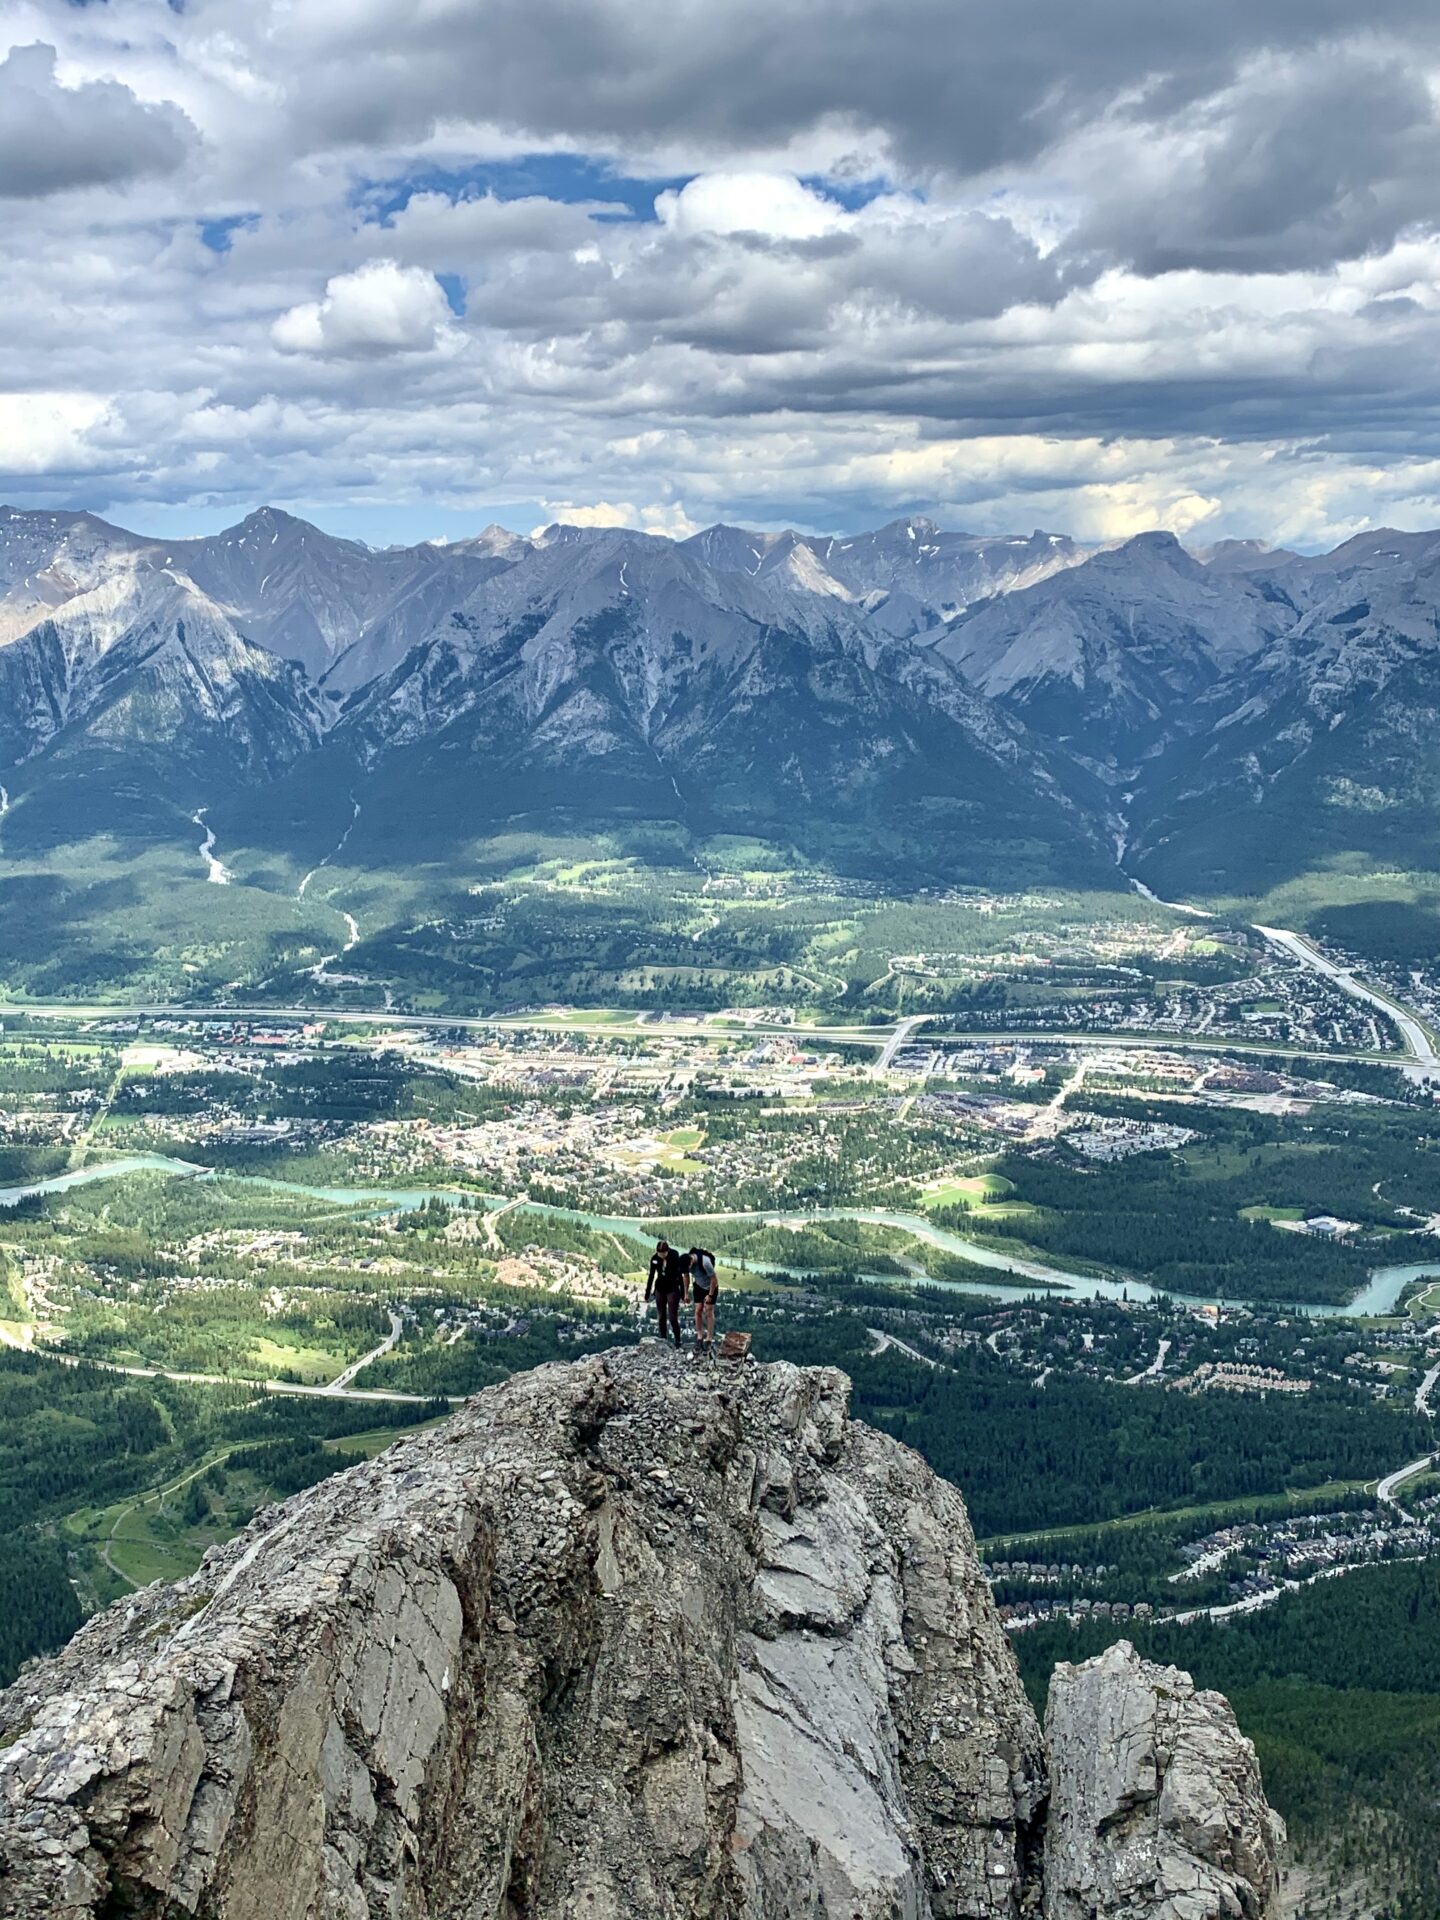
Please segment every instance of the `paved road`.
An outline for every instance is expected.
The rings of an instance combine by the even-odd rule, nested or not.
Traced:
[[[126,1071],[123,1056],[104,1093],[101,1101],[76,1139],[73,1151],[78,1154],[90,1146],[99,1127],[108,1116],[124,1080]]]
[[[1384,1477],[1377,1486],[1377,1500],[1393,1507],[1405,1518],[1410,1518],[1397,1497],[1398,1490],[1405,1484],[1430,1469],[1434,1456],[1427,1454]]]
[[[1309,941],[1292,931],[1255,924],[1255,931],[1307,967],[1327,977],[1349,995],[1381,1012],[1398,1028],[1418,1074],[1440,1076],[1440,1053],[1426,1028],[1412,1013],[1389,997],[1365,985],[1352,972],[1329,959]],[[1185,903],[1161,900],[1150,888],[1130,875],[1133,888],[1147,899],[1178,912],[1200,918],[1213,918],[1213,914]]]
[[[364,1368],[394,1349],[403,1332],[403,1322],[401,1316],[392,1309],[390,1313],[390,1330],[385,1339],[370,1352],[364,1355],[345,1369],[333,1380],[322,1387],[319,1392],[331,1396],[343,1395]]]
[[[872,1351],[877,1354],[891,1348],[895,1349],[915,1361],[931,1369],[938,1369],[940,1363],[903,1340],[879,1329],[867,1328],[872,1344]]]
[[[1291,931],[1256,924],[1256,930],[1272,943],[1312,970],[1327,978],[1352,997],[1380,1011],[1397,1027],[1416,1066],[1422,1072],[1440,1077],[1440,1056],[1428,1032],[1416,1017],[1391,999],[1364,984],[1350,971],[1326,956],[1307,940]]]
[[[1156,1616],[1156,1625],[1187,1625],[1203,1619],[1219,1622],[1226,1619],[1263,1610],[1284,1596],[1322,1582],[1369,1570],[1380,1562],[1360,1561],[1323,1568],[1299,1580],[1284,1579],[1272,1587],[1234,1602],[1212,1607]],[[1420,1564],[1424,1556],[1404,1556],[1398,1560],[1384,1564]]]
[[[543,1016],[505,1016],[424,1015],[386,1011],[366,1012],[314,1005],[306,1007],[213,1007],[166,1003],[115,1005],[40,1003],[0,1000],[0,1014],[79,1019],[130,1018],[169,1018],[230,1023],[239,1020],[317,1021],[411,1029],[482,1031],[495,1028],[565,1033],[587,1030],[580,1023]],[[1096,1048],[1158,1046],[1180,1051],[1192,1050],[1264,1054],[1331,1062],[1351,1060],[1373,1065],[1394,1057],[1365,1051],[1299,1047],[1227,1036],[1213,1038],[1139,1029],[1093,1034],[1066,1029],[998,1029],[991,1027],[947,1032],[947,1041],[1036,1042]],[[899,1036],[884,1026],[803,1026],[757,1023],[741,1029],[711,1029],[669,1021],[663,1024],[610,1023],[595,1031],[618,1037],[666,1037],[700,1041],[739,1034],[780,1034],[797,1041],[808,1039],[865,1044],[898,1052]]]
[[[1430,1398],[1440,1374],[1440,1362],[1429,1369],[1416,1393],[1415,1400],[1415,1410],[1419,1413],[1434,1417],[1435,1410],[1430,1404]]]
[[[488,1246],[498,1255],[503,1255],[505,1250],[498,1231],[498,1220],[504,1214],[529,1203],[529,1197],[527,1193],[515,1197],[493,1212],[487,1212],[482,1216],[481,1223]]]
[[[1126,1384],[1137,1384],[1159,1376],[1163,1370],[1164,1363],[1173,1342],[1167,1338],[1161,1338],[1158,1343],[1158,1349],[1154,1358],[1147,1367],[1127,1379]]]
[[[423,1404],[443,1398],[453,1405],[463,1404],[466,1396],[421,1394],[375,1389],[358,1389],[340,1384],[340,1380],[319,1386],[268,1379],[256,1380],[147,1367],[126,1366],[65,1353],[25,1343],[0,1326],[0,1342],[18,1350],[38,1354],[61,1366],[74,1367],[84,1364],[127,1377],[162,1378],[190,1384],[245,1385],[265,1393],[337,1398],[349,1400]],[[389,1348],[389,1341],[357,1363],[351,1374]]]
[[[889,1070],[896,1055],[906,1043],[914,1031],[925,1024],[925,1016],[911,1016],[898,1022],[892,1035],[885,1044],[876,1064],[879,1071],[883,1072]]]
[[[1082,1089],[1087,1069],[1096,1063],[1090,1055],[1082,1053],[1073,1071],[1050,1100],[1041,1107],[1025,1133],[1025,1140],[1029,1142],[1058,1135],[1063,1129],[1066,1117],[1066,1103],[1069,1095]]]
[[[221,1022],[316,1021],[386,1027],[476,1031],[495,1029],[534,1030],[566,1034],[590,1031],[583,1020],[564,1019],[552,1014],[425,1014],[387,1010],[366,1011],[315,1004],[304,1006],[231,1005],[221,1006],[180,1003],[45,1003],[0,999],[0,1014],[77,1019],[162,1018]],[[883,1046],[889,1033],[886,1025],[839,1024],[815,1026],[757,1021],[741,1027],[712,1028],[697,1020],[667,1018],[662,1021],[613,1021],[594,1030],[601,1034],[702,1040],[731,1039],[750,1034],[782,1034],[796,1041],[816,1039]],[[924,1024],[921,1016],[910,1024]]]

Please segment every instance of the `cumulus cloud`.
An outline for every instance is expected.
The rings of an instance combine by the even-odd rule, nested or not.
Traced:
[[[0,65],[0,195],[11,198],[41,197],[76,188],[112,185],[172,172],[182,164],[194,138],[194,129],[175,105],[142,103],[128,86],[107,78],[66,86],[57,81],[57,49],[38,42],[13,48]]]
[[[587,210],[534,194],[505,200],[492,193],[454,198],[440,191],[416,191],[373,237],[403,263],[423,265],[433,270],[482,269],[495,260],[537,253],[573,252],[591,246],[592,224]]]
[[[449,308],[444,291],[432,273],[383,258],[329,279],[322,299],[297,305],[280,315],[271,329],[275,344],[286,352],[339,357],[379,358],[399,354],[433,352],[452,337]]]
[[[0,393],[0,474],[29,477],[54,473],[71,474],[94,469],[100,462],[100,454],[89,435],[107,419],[107,405],[100,397],[80,392]]]
[[[536,538],[552,525],[607,528],[633,528],[644,532],[682,539],[700,530],[700,524],[689,516],[682,505],[676,502],[640,505],[633,502],[597,501],[588,503],[542,501],[547,517],[531,531]]]
[[[836,231],[843,223],[843,210],[831,199],[806,187],[792,175],[756,171],[738,172],[722,171],[696,176],[679,191],[667,190],[656,199],[655,212],[662,223],[684,237],[696,234],[753,234],[780,239],[808,239]]]
[[[827,528],[918,509],[993,532],[1036,522],[1109,537],[1147,523],[1318,540],[1357,519],[1440,520],[1439,18],[1432,0],[1374,0],[1360,30],[1347,0],[1213,0],[1203,11],[1140,0],[1030,0],[962,13],[942,0],[488,0],[187,2],[11,0],[0,62],[0,248],[7,284],[4,435],[36,501],[75,501],[77,472],[123,519],[126,501],[214,513],[263,497],[361,515],[372,538],[389,503],[413,503],[417,517],[623,520],[664,531],[719,517]]]
[[[882,195],[853,213],[785,175],[701,176],[657,198],[657,224],[597,228],[588,248],[515,252],[488,265],[471,296],[470,311],[477,322],[545,341],[593,340],[602,327],[610,356],[617,359],[674,345],[735,357],[875,349],[891,358],[911,327],[996,316],[1020,302],[1055,302],[1067,282],[1055,261],[1001,214],[921,203],[905,195]]]

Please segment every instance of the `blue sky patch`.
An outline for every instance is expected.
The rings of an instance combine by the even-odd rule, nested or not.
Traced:
[[[248,214],[228,216],[200,222],[200,233],[203,244],[211,251],[217,254],[224,254],[230,251],[233,234],[238,230],[253,229],[259,225],[259,215]]]
[[[882,176],[875,176],[862,181],[835,180],[819,175],[801,176],[801,182],[807,189],[840,205],[850,212],[857,211],[877,198],[894,193],[896,189],[890,180]],[[921,202],[924,196],[917,191],[911,191],[909,197]]]
[[[616,207],[616,213],[597,217],[653,219],[655,197],[667,188],[683,186],[688,176],[642,179],[615,173],[601,163],[577,155],[539,154],[518,159],[476,163],[460,168],[422,167],[397,178],[361,182],[351,193],[351,203],[383,222],[401,212],[415,194],[437,193],[456,201],[489,193],[502,200],[542,197],[570,204],[600,202]]]

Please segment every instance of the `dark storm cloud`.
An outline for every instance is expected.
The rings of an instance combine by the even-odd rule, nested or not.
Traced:
[[[1434,222],[1440,213],[1440,113],[1422,74],[1398,55],[1379,57],[1371,50],[1331,48],[1293,63],[1268,63],[1244,84],[1179,116],[1168,131],[1181,149],[1173,158],[1096,183],[1098,205],[1077,236],[1077,247],[1093,244],[1151,274],[1187,267],[1231,271],[1307,269],[1380,250],[1410,226]]]
[[[108,79],[65,88],[56,81],[56,49],[39,43],[13,49],[0,66],[0,197],[37,198],[69,189],[116,184],[175,171],[184,160],[195,129],[172,105],[144,105],[128,87]]]
[[[783,144],[798,133],[835,122],[885,133],[900,164],[916,171],[967,175],[1032,157],[1119,102],[1171,116],[1227,86],[1250,60],[1268,54],[1299,58],[1325,42],[1361,37],[1373,46],[1389,38],[1412,55],[1440,41],[1440,14],[1431,0],[1377,0],[1360,15],[1349,0],[1212,0],[1205,6],[1150,0],[1023,0],[1004,7],[954,0],[594,0],[458,0],[422,8],[332,8],[301,0],[286,31],[313,62],[296,84],[311,130],[322,139],[375,143],[422,136],[446,119],[486,121],[512,130],[633,151],[645,143],[709,143],[721,151]]]

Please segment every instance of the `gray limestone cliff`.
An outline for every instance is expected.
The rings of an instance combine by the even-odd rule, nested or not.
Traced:
[[[1211,1920],[1262,1920],[1274,1911],[1277,1894],[1276,1850],[1283,1831],[1265,1803],[1255,1754],[1222,1694],[1197,1690],[1187,1673],[1145,1662],[1123,1641],[1082,1666],[1060,1665],[1052,1678],[1045,1725],[1052,1793],[1044,1846],[1044,1920]]]
[[[695,1367],[646,1347],[525,1374],[481,1395],[447,1423],[266,1512],[178,1586],[150,1588],[90,1622],[61,1655],[26,1672],[0,1703],[0,1914],[26,1920],[632,1920],[929,1920],[1030,1915],[1267,1915],[1275,1856],[1252,1754],[1211,1703],[1176,1676],[1110,1655],[1068,1680],[1053,1794],[1037,1728],[983,1581],[961,1498],[912,1452],[848,1418],[848,1381],[832,1369]],[[1135,1692],[1166,1703],[1153,1745],[1215,1769],[1216,1801],[1244,1838],[1227,1852],[1162,1809],[1143,1829],[1157,1892],[1139,1905],[1103,1824],[1139,1802],[1143,1759],[1087,1760],[1086,1718],[1145,1746]],[[1195,1905],[1170,1898],[1170,1849],[1185,1847],[1214,1867]],[[1054,1904],[1041,1881],[1045,1861],[1074,1885],[1076,1905]]]

